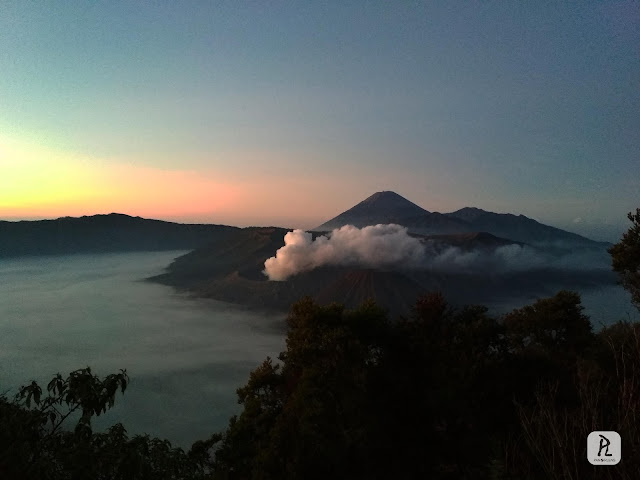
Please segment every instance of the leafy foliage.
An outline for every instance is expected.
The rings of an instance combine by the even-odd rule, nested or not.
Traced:
[[[579,295],[565,291],[499,318],[490,318],[485,307],[473,306],[454,311],[439,293],[424,295],[417,302],[412,316],[393,323],[373,302],[349,312],[339,305],[319,306],[308,298],[294,305],[288,319],[287,349],[275,364],[270,358],[251,374],[248,384],[237,391],[244,408],[221,436],[214,463],[216,478],[234,479],[355,478],[600,478],[604,474],[619,478],[637,478],[640,474],[640,457],[630,452],[623,463],[606,472],[595,470],[586,460],[586,437],[592,430],[611,429],[620,433],[626,446],[638,443],[640,410],[640,330],[637,325],[618,324],[595,334],[587,317],[583,314]]]
[[[218,438],[214,436],[208,442],[197,442],[188,454],[180,449],[172,448],[168,441],[139,435],[129,439],[123,426],[119,423],[102,433],[92,433],[91,417],[101,415],[114,405],[117,391],[124,393],[130,380],[124,370],[101,379],[92,374],[89,367],[69,373],[67,379],[58,374],[48,383],[46,395],[36,381],[21,387],[13,400],[0,396],[0,471],[3,479],[171,479],[205,478],[209,467],[209,448]],[[74,430],[67,429],[68,422],[78,417]]]
[[[628,218],[632,223],[632,225],[619,242],[609,249],[612,259],[612,267],[619,275],[621,283],[632,295],[632,301],[636,307],[640,310],[640,209],[636,209],[635,214],[628,212]]]

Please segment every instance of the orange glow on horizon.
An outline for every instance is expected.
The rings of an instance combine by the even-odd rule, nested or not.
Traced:
[[[88,215],[115,212],[148,217],[213,214],[232,211],[240,195],[240,188],[192,171],[168,170],[122,163],[109,163],[19,142],[0,137],[0,218],[51,217]]]
[[[278,168],[278,160],[262,153],[230,152],[224,154],[225,160],[222,172],[207,170],[166,169],[145,165],[136,159],[128,160],[101,159],[52,149],[32,141],[18,141],[0,134],[0,220],[38,219],[116,213],[181,222],[212,223],[243,226],[262,225],[308,228],[321,224],[344,209],[345,204],[338,192],[354,192],[348,177],[336,176],[333,172],[308,174]],[[246,169],[247,155],[260,164],[260,168]],[[220,164],[220,152],[212,152],[212,165]],[[241,165],[235,169],[228,166],[237,164]]]

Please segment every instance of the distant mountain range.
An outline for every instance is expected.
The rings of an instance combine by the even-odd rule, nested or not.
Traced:
[[[374,194],[358,204],[312,230],[317,231],[329,231],[349,224],[359,227],[378,224],[394,223],[407,227],[410,233],[425,235],[446,235],[476,232],[486,232],[502,238],[544,247],[603,246],[608,244],[594,241],[582,236],[540,223],[523,215],[493,213],[478,208],[468,207],[449,213],[429,212],[394,192],[382,191]]]
[[[0,258],[29,255],[139,251],[189,250],[202,246],[214,239],[219,239],[240,229],[236,227],[200,224],[181,224],[112,213],[114,214],[87,216],[78,218],[66,217],[53,220],[27,221],[9,222],[0,220]]]
[[[243,229],[231,226],[206,224],[183,224],[135,217],[113,213],[106,215],[85,216],[77,218],[67,217],[51,220],[29,221],[0,221],[0,257],[28,255],[130,251],[150,251],[188,249],[195,249],[210,243],[222,242]],[[484,232],[498,238],[497,242],[511,241],[546,247],[554,246],[573,247],[601,247],[609,244],[594,241],[573,233],[543,224],[522,215],[500,214],[469,207],[450,213],[429,212],[392,191],[383,191],[374,194],[358,204],[314,229],[315,232],[326,232],[349,224],[360,228],[371,225],[394,223],[407,227],[410,233],[423,236],[444,236],[440,240],[452,243],[463,243],[472,238],[468,234]],[[460,234],[467,234],[456,241],[452,236]]]

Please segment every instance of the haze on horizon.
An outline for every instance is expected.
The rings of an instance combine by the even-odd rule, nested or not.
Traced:
[[[430,211],[449,212],[468,205],[499,212],[517,213],[599,240],[615,241],[627,227],[626,213],[637,207],[640,179],[636,173],[640,149],[640,53],[640,4],[631,1],[566,4],[478,4],[358,2],[343,4],[262,4],[254,2],[195,2],[175,4],[65,2],[42,4],[8,0],[0,3],[0,219],[29,219],[116,212],[175,221],[312,228],[380,190],[392,190]]]

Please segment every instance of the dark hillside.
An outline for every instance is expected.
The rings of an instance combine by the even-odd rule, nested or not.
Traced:
[[[320,303],[325,303],[337,302],[343,304],[347,308],[355,308],[369,299],[374,299],[379,304],[385,306],[393,317],[399,314],[407,314],[418,296],[424,293],[426,288],[399,272],[386,272],[369,269],[351,270],[337,276],[334,281],[320,290],[313,298]]]
[[[457,234],[475,231],[474,227],[463,220],[460,220],[438,212],[434,212],[421,215],[403,218],[393,219],[392,223],[396,223],[407,227],[410,232],[424,235]]]
[[[156,277],[160,282],[185,286],[206,278],[221,277],[236,272],[248,279],[261,280],[265,278],[261,272],[264,267],[264,261],[274,255],[276,251],[284,245],[284,236],[288,230],[275,227],[251,227],[243,229],[236,229],[228,235],[220,235],[202,247],[179,258],[169,265],[167,274]]]
[[[543,246],[554,246],[566,244],[585,246],[602,246],[603,244],[564,230],[540,223],[523,215],[504,214],[489,212],[476,208],[466,207],[455,212],[445,214],[451,218],[466,222],[470,225],[473,230],[490,232],[494,235],[522,242]]]
[[[233,227],[220,225],[184,224],[153,220],[113,213],[108,215],[87,216],[78,218],[66,217],[53,220],[9,222],[0,220],[0,258],[27,255],[88,253],[131,251],[152,251],[193,249],[224,237],[240,229]]]
[[[433,234],[421,237],[443,245],[457,247],[463,250],[469,250],[493,248],[510,245],[525,245],[521,242],[517,242],[504,238],[498,237],[486,232],[471,232],[467,233],[434,235]]]

